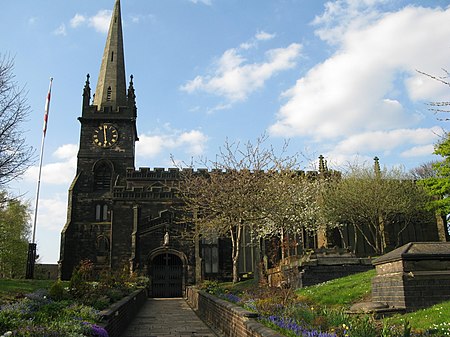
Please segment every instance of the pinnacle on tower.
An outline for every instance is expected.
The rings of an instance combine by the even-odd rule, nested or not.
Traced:
[[[102,110],[106,107],[111,107],[112,111],[117,111],[118,107],[127,105],[127,97],[125,75],[125,69],[123,41],[120,4],[120,0],[116,0],[111,19],[110,25],[103,56],[94,99],[94,105],[97,105],[97,110]]]
[[[326,161],[324,159],[323,155],[320,155],[319,158],[319,173],[322,174],[326,173],[327,169],[326,166]]]
[[[379,162],[379,158],[377,157],[378,156],[374,157],[374,168],[375,176],[376,178],[380,178],[381,176],[381,171]]]

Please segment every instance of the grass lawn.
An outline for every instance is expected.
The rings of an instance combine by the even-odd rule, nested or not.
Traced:
[[[310,305],[338,309],[347,309],[354,303],[364,301],[370,301],[371,291],[371,280],[375,275],[375,270],[364,272],[337,279],[313,286],[297,289],[295,292],[299,297]],[[413,329],[417,331],[436,330],[436,336],[447,336],[450,332],[450,300],[428,308],[405,314],[384,318],[382,321],[387,323],[388,326],[398,325],[403,326],[404,322],[408,321]],[[235,294],[246,290],[255,288],[256,284],[252,280],[236,283],[238,284],[226,283],[222,286]]]
[[[412,328],[424,330],[433,328],[439,330],[446,327],[448,332],[450,329],[450,301],[446,301],[435,305],[429,308],[418,310],[418,311],[401,315],[396,315],[392,317],[387,318],[383,319],[390,324],[402,325],[405,320],[409,321]]]
[[[15,279],[0,279],[0,304],[13,300],[14,298],[23,296],[25,294],[30,293],[38,289],[49,289],[56,280],[37,280]]]
[[[375,270],[369,270],[369,271],[348,276],[312,286],[303,288],[297,290],[296,293],[307,302],[322,306],[335,307],[348,307],[355,303],[369,298],[371,294],[371,280],[375,275]]]

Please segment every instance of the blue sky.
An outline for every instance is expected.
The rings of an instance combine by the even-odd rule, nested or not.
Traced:
[[[339,169],[349,162],[371,162],[376,155],[385,166],[402,165],[408,170],[432,159],[433,145],[446,127],[427,109],[426,102],[450,99],[449,88],[420,74],[416,70],[443,76],[443,69],[449,69],[450,53],[450,1],[361,0],[121,0],[127,77],[133,73],[138,105],[138,122],[137,167],[171,167],[171,157],[188,162],[199,156],[213,157],[225,140],[240,141],[254,140],[263,133],[269,134],[269,142],[277,146],[289,138],[290,150],[303,153],[305,170],[315,166],[315,159],[321,154],[325,156],[330,166]],[[27,89],[32,112],[24,129],[28,143],[39,151],[45,101],[50,77],[54,78],[46,145],[37,228],[37,241],[41,262],[54,263],[58,260],[60,232],[66,220],[67,191],[75,173],[82,89],[88,72],[91,76],[91,87],[95,87],[114,0],[21,0],[3,0],[0,15],[1,53],[14,56],[16,80]],[[22,195],[34,205],[38,161],[21,180],[11,185],[11,193]]]

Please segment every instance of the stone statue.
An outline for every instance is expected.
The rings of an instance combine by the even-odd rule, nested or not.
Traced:
[[[166,246],[170,245],[169,244],[169,234],[166,230],[166,232],[164,236],[164,241],[163,245]]]

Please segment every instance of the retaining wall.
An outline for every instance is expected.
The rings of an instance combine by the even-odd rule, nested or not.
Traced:
[[[102,317],[100,325],[106,329],[110,337],[119,337],[127,327],[130,322],[135,316],[148,297],[146,289],[139,289],[115,303],[108,308],[100,312],[101,317]]]
[[[187,301],[194,310],[210,327],[218,331],[228,337],[283,337],[282,335],[273,330],[266,327],[257,321],[258,314],[248,311],[229,302],[217,298],[205,292],[189,286],[186,291]]]

